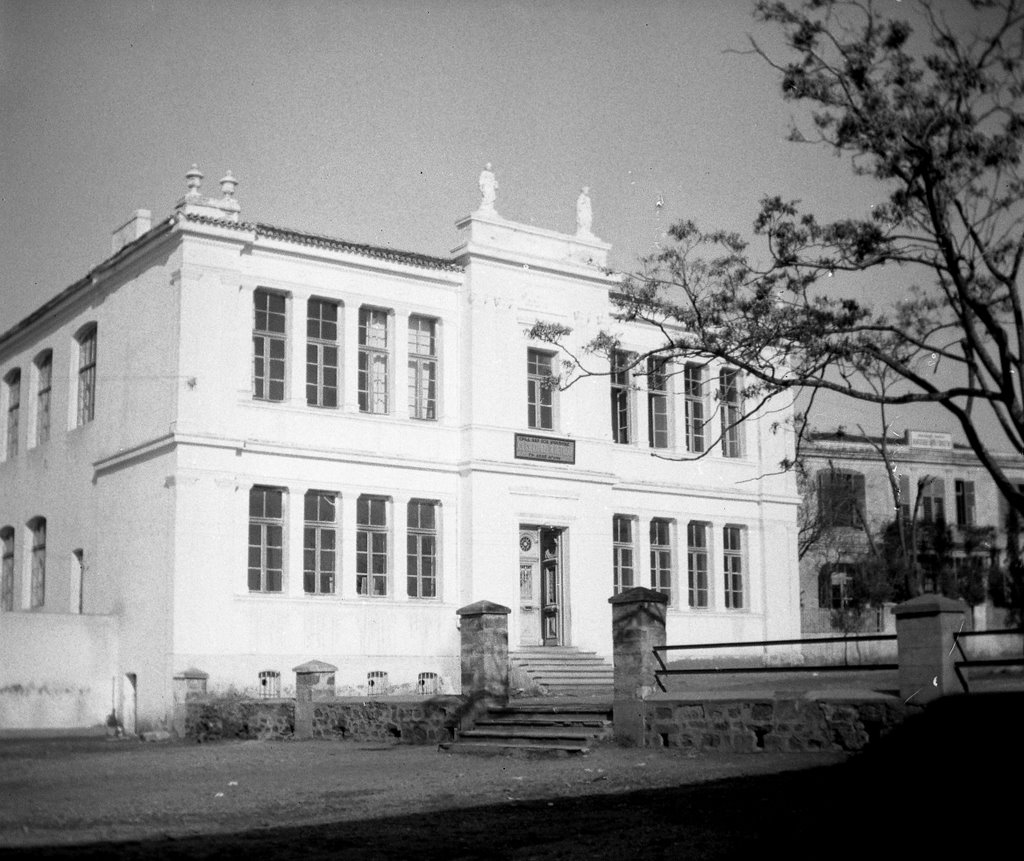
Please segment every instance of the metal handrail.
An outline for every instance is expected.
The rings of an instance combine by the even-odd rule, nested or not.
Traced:
[[[954,670],[964,692],[970,693],[969,683],[961,670],[966,667],[1024,666],[1024,658],[969,659],[961,644],[960,640],[970,637],[1001,635],[1013,635],[1024,636],[1024,629],[1018,628],[1005,628],[979,631],[955,631],[953,637],[954,647],[963,660],[953,662]]]

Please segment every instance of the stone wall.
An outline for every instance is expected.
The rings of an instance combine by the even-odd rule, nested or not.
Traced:
[[[341,698],[318,701],[313,704],[313,737],[337,740],[410,744],[437,744],[451,739],[466,707],[466,701],[457,695],[425,698],[365,700]],[[188,702],[184,736],[199,742],[228,739],[289,740],[293,738],[295,727],[295,701],[291,699],[251,699],[232,697],[213,697]]]
[[[887,733],[915,709],[905,706],[896,698],[879,695],[875,699],[811,698],[771,699],[652,699],[645,702],[645,738],[647,746],[679,748],[694,751],[717,750],[741,752],[776,751],[859,750]]]

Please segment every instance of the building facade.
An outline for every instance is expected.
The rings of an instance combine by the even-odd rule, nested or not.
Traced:
[[[0,535],[4,554],[0,616],[0,725],[85,725],[113,710],[140,728],[167,722],[175,674],[194,666],[208,673],[210,690],[253,691],[276,672],[287,683],[293,666],[315,658],[335,664],[339,692],[366,693],[370,673],[385,673],[392,690],[412,690],[425,672],[448,692],[459,690],[457,608],[484,598],[510,607],[510,646],[562,645],[611,654],[610,595],[632,585],[653,586],[670,594],[669,637],[674,643],[793,636],[799,628],[795,483],[774,468],[792,449],[792,439],[755,420],[727,428],[743,387],[735,370],[710,366],[617,367],[563,390],[551,383],[564,357],[529,333],[536,321],[569,326],[577,349],[603,327],[618,331],[625,357],[657,344],[655,330],[615,322],[610,296],[618,282],[604,272],[609,246],[591,234],[589,199],[579,205],[575,235],[510,222],[497,215],[489,170],[481,176],[481,208],[457,223],[459,242],[447,259],[402,252],[242,220],[230,173],[218,198],[203,197],[195,167],[184,199],[158,223],[141,209],[114,236],[113,256],[0,337]]]
[[[815,633],[842,628],[842,612],[850,605],[852,578],[860,560],[885,552],[886,531],[899,515],[906,524],[915,523],[916,551],[926,591],[949,591],[953,580],[966,600],[979,599],[975,613],[975,627],[999,627],[1000,612],[982,594],[991,572],[1004,570],[1008,563],[1008,507],[993,480],[969,447],[954,443],[951,433],[911,430],[888,440],[884,457],[880,439],[840,432],[811,434],[800,446],[804,477],[801,488],[800,539],[801,616],[803,633]],[[1024,458],[1008,455],[998,458],[1013,481],[1024,484]],[[879,606],[863,623],[869,628],[885,624]],[[965,580],[976,579],[973,589]]]

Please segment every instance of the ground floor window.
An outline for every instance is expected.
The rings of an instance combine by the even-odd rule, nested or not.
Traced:
[[[414,499],[407,504],[407,593],[410,598],[434,598],[437,593],[437,562],[438,552],[437,529],[439,504],[435,501]]]
[[[255,486],[250,490],[249,508],[248,589],[254,592],[281,592],[283,580],[283,509],[284,491],[278,488]]]
[[[31,561],[30,605],[33,608],[43,607],[45,600],[46,556],[47,525],[45,518],[40,517],[33,520],[30,524],[32,536]]]
[[[388,595],[389,561],[389,553],[388,498],[363,495],[357,499],[357,523],[356,574],[357,594],[361,596],[384,596]]]
[[[655,518],[650,521],[650,552],[651,588],[665,595],[671,600],[671,582],[672,562],[671,539],[671,523],[668,519]]]
[[[692,520],[687,527],[688,605],[693,608],[707,608],[709,604],[709,551],[708,542],[709,524]]]
[[[13,610],[14,557],[14,530],[11,526],[0,529],[0,610],[7,611]]]
[[[335,576],[337,564],[337,519],[338,497],[336,493],[321,491],[308,491],[304,498],[304,591],[308,594],[333,594],[335,590]]]
[[[724,526],[723,531],[723,559],[725,598],[726,609],[742,609],[744,605],[744,578],[743,543],[743,528],[738,526]]]
[[[634,586],[634,571],[633,518],[623,515],[614,515],[613,520],[613,593],[617,594]]]

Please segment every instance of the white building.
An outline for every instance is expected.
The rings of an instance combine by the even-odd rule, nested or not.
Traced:
[[[655,331],[614,323],[609,296],[617,282],[602,271],[610,247],[590,233],[589,199],[578,204],[575,236],[509,222],[497,215],[489,171],[481,175],[482,207],[457,223],[459,243],[444,260],[242,221],[230,173],[217,200],[200,195],[200,172],[192,168],[187,194],[170,216],[154,223],[143,209],[115,233],[112,257],[0,336],[0,536],[3,550],[0,628],[0,726],[87,725],[115,709],[128,725],[154,726],[168,719],[174,674],[193,666],[208,672],[210,690],[254,690],[260,671],[280,671],[286,692],[293,666],[314,658],[336,664],[339,692],[365,692],[368,672],[384,671],[395,689],[413,689],[421,672],[437,672],[445,691],[459,690],[457,608],[483,598],[509,606],[510,645],[567,645],[611,655],[610,595],[622,586],[651,585],[670,592],[669,643],[788,637],[799,633],[795,485],[776,465],[791,452],[791,438],[750,420],[720,441],[719,381],[738,382],[726,368],[653,368],[655,373],[590,378],[562,391],[544,384],[561,359],[527,332],[537,320],[571,326],[577,348],[603,327],[617,328],[628,351],[657,344]]]

